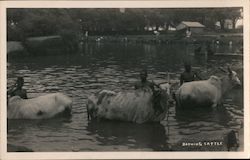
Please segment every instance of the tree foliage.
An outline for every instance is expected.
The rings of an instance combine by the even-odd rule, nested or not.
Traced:
[[[36,9],[32,8],[16,9],[12,8],[7,10],[8,40],[22,40],[28,37],[37,36],[58,35],[56,34],[62,35],[70,39],[76,38],[79,33],[83,33],[88,30],[90,33],[97,32],[101,33],[113,31],[120,33],[130,31],[143,31],[145,26],[155,26],[157,27],[172,24],[176,25],[182,21],[198,21],[210,28],[214,27],[215,22],[219,21],[222,23],[227,19],[232,19],[234,24],[241,16],[241,8],[197,8],[193,9],[179,8],[168,9],[164,8],[159,8],[155,9],[145,8],[141,9],[137,8],[125,9],[125,12],[121,12],[119,8],[112,8],[106,9],[102,8],[96,9],[92,8],[84,9],[68,9],[64,8],[56,9],[48,9],[40,8]]]
[[[43,36],[54,35],[62,33],[62,31],[66,31],[71,32],[74,34],[79,30],[79,24],[75,22],[75,21],[70,15],[67,10],[68,9],[8,9],[7,12],[8,27],[8,31],[12,31],[8,33],[8,39],[11,40],[15,39],[22,40],[28,37],[39,36]],[[14,34],[14,32],[16,33],[18,34]]]

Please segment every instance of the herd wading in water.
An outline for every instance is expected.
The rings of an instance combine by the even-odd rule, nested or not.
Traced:
[[[227,71],[224,70],[225,75],[221,77],[213,76],[206,80],[202,80],[199,75],[191,70],[191,65],[186,63],[184,64],[185,71],[180,76],[179,88],[173,91],[171,84],[168,82],[157,84],[147,79],[148,75],[147,70],[143,69],[140,73],[140,80],[134,86],[134,91],[115,92],[111,90],[102,90],[99,92],[89,96],[86,107],[88,120],[93,121],[111,120],[132,122],[140,124],[150,122],[159,122],[165,119],[170,105],[175,105],[176,110],[184,110],[196,108],[223,107],[223,96],[233,88],[242,85],[235,71],[231,70],[230,66],[227,66]],[[58,117],[70,117],[72,108],[72,99],[68,96],[62,93],[52,93],[34,98],[28,98],[26,90],[22,88],[24,84],[24,77],[17,77],[16,83],[7,92],[8,97],[7,100],[8,105],[7,110],[7,115],[8,119],[46,119]],[[189,143],[183,142],[181,146],[204,146],[223,145],[221,141],[216,142],[201,142]],[[233,144],[227,144],[228,150],[233,146],[238,145],[236,138],[236,132],[233,130],[228,133],[230,141],[233,141]]]
[[[33,66],[33,63],[37,63],[36,58],[40,58],[30,54],[24,52],[24,57],[26,56],[32,60],[26,59],[19,61],[15,58],[11,59],[13,55],[8,55],[8,75],[7,97],[6,96],[7,104],[7,109],[8,129],[12,127],[10,124],[14,121],[13,125],[15,129],[10,131],[8,134],[11,140],[8,140],[8,150],[12,151],[10,146],[9,150],[9,145],[16,142],[17,145],[28,140],[20,138],[21,140],[17,142],[16,135],[22,138],[22,134],[27,134],[27,132],[19,132],[15,130],[17,125],[22,123],[25,121],[23,126],[20,125],[23,130],[29,130],[24,127],[28,121],[49,123],[46,120],[53,122],[58,119],[68,120],[72,122],[84,121],[89,124],[72,125],[73,127],[69,129],[67,127],[72,124],[59,126],[63,128],[65,127],[68,129],[65,135],[53,135],[53,131],[58,132],[54,127],[52,132],[45,127],[45,134],[40,137],[36,135],[36,131],[40,132],[40,130],[43,126],[31,133],[34,135],[33,139],[26,135],[31,139],[36,141],[34,143],[41,142],[35,138],[41,138],[52,135],[55,136],[62,137],[60,140],[56,139],[52,150],[56,147],[55,151],[59,150],[60,141],[62,145],[69,142],[67,145],[74,147],[75,143],[80,142],[79,138],[87,144],[83,147],[79,145],[77,151],[83,150],[105,150],[106,142],[108,147],[119,150],[125,149],[114,146],[117,144],[122,146],[123,141],[113,144],[108,142],[110,139],[115,141],[121,137],[112,135],[109,137],[110,130],[117,129],[119,133],[125,131],[111,125],[106,125],[113,127],[108,128],[100,123],[119,123],[119,127],[127,129],[130,124],[134,129],[131,133],[134,134],[135,130],[138,129],[140,133],[131,141],[127,140],[128,143],[137,143],[135,138],[139,138],[138,146],[125,146],[131,149],[142,149],[149,150],[147,149],[170,151],[178,151],[178,147],[183,147],[181,151],[191,151],[195,150],[202,151],[206,150],[205,146],[213,146],[209,149],[214,151],[218,148],[213,149],[212,147],[225,145],[225,148],[216,150],[230,151],[233,146],[235,150],[239,150],[239,144],[242,145],[243,135],[239,138],[239,132],[243,127],[239,128],[239,123],[231,127],[229,122],[239,119],[243,125],[242,117],[244,117],[244,112],[242,108],[242,104],[238,106],[240,114],[236,115],[235,119],[230,119],[222,114],[227,112],[224,110],[228,109],[224,106],[229,106],[226,96],[230,96],[231,103],[236,96],[242,96],[243,81],[242,74],[242,58],[238,61],[237,57],[243,58],[242,33],[236,33],[232,34],[227,32],[209,32],[206,34],[211,34],[208,41],[201,38],[208,37],[204,34],[197,33],[200,37],[193,38],[189,26],[187,29],[183,29],[177,34],[167,33],[161,35],[167,39],[159,39],[161,33],[152,31],[152,35],[143,35],[146,37],[148,36],[150,40],[144,40],[140,37],[134,40],[127,35],[125,36],[109,35],[104,38],[102,37],[96,38],[100,35],[87,35],[92,32],[88,29],[84,30],[83,27],[85,24],[82,19],[81,19],[76,22],[82,25],[81,32],[82,35],[76,38],[76,45],[71,45],[75,42],[71,42],[72,39],[66,37],[65,39],[60,36],[48,36],[48,42],[45,37],[31,38],[27,38],[26,43],[28,49],[27,44],[34,48],[38,47],[39,52],[48,51],[54,52],[58,49],[55,42],[58,41],[58,46],[68,47],[61,45],[68,43],[73,48],[81,48],[78,55],[78,51],[72,51],[75,55],[68,54],[64,57],[60,54],[56,55],[56,58],[50,55],[47,56],[49,57],[40,63]],[[145,64],[143,60],[132,66],[129,61],[134,57],[129,55],[130,53],[137,54],[138,50],[142,49],[143,51],[148,53],[149,58],[141,57],[135,57],[136,60],[145,58]],[[184,134],[175,139],[174,136],[174,145],[180,145],[175,148],[171,148],[172,143],[168,143],[169,139],[168,134],[170,133],[168,129],[172,127],[175,131],[172,134],[179,134],[178,130],[179,124]],[[220,115],[214,115],[216,120],[208,118],[206,120],[202,119],[203,113],[210,114],[219,113]],[[76,135],[70,134],[73,130],[79,134],[90,136],[88,140],[86,137],[80,138]],[[70,55],[74,58],[68,65],[64,64],[65,58]],[[115,46],[114,43],[119,44],[127,49],[119,55],[117,50],[120,50],[119,45]],[[231,50],[225,50],[226,54],[229,53],[229,55],[224,56],[224,48],[219,46],[227,45],[229,43]],[[222,134],[220,133],[225,132],[224,136],[225,141],[223,141],[217,137],[215,139],[216,133]],[[198,69],[202,70],[206,68],[206,72],[203,72],[203,75],[195,70],[196,62],[200,68]],[[166,49],[158,54],[157,45],[160,45]],[[232,45],[233,43],[240,46],[238,50],[232,51]],[[36,83],[34,81],[38,80],[43,76],[49,74],[42,82]],[[98,128],[105,133],[98,138],[94,137],[98,134]],[[39,43],[43,44],[43,41],[47,46],[47,42],[52,49],[48,49],[42,45],[37,47]],[[117,57],[120,56],[118,60],[113,64],[112,57],[115,53]],[[125,132],[123,135],[126,135],[120,139],[128,139],[130,132]],[[19,25],[10,22],[10,28],[13,29]],[[54,138],[49,137],[43,145],[45,146]],[[191,117],[190,126],[186,126],[185,120],[189,124],[189,120],[186,116],[187,115]],[[52,63],[50,64],[42,65],[48,58]],[[192,149],[194,148],[185,149],[192,146],[204,147],[205,148]],[[214,56],[216,59],[210,62],[208,56]],[[211,52],[210,40],[214,47],[214,53]],[[101,54],[100,59],[94,57],[96,52],[96,56],[100,53],[104,53],[106,54]],[[70,140],[64,140],[65,136],[72,135]],[[47,84],[54,86],[49,89],[44,89]],[[229,57],[230,61],[224,61],[223,56]],[[110,51],[108,47],[114,45],[114,51]],[[26,62],[28,63],[32,62],[32,65],[23,67]],[[230,94],[235,92],[234,88],[240,88],[237,93],[235,94]],[[202,132],[202,134],[200,134],[202,138],[198,139],[195,134],[197,133],[197,135]],[[142,136],[147,130],[148,128],[152,129],[145,134],[146,138]],[[198,63],[200,56],[205,62]],[[207,138],[204,132],[209,134],[212,139]],[[29,96],[30,93],[34,93],[40,96]],[[107,44],[101,43],[106,37]],[[170,77],[171,71],[175,77],[171,79]],[[153,135],[159,130],[159,140],[157,135]],[[29,127],[32,128],[38,124],[31,124]],[[35,149],[39,148],[38,150],[43,150],[44,148],[41,149],[35,144]],[[97,60],[101,65],[92,65],[93,63],[97,63]],[[37,70],[34,66],[42,64]],[[55,79],[56,83],[52,83],[54,78],[58,78],[58,83],[56,79]],[[117,70],[116,74],[116,65],[122,67]],[[144,139],[148,139],[149,142],[144,144]],[[28,142],[24,144],[28,146],[33,143]],[[166,54],[164,53],[169,49],[171,53]],[[220,72],[219,74],[215,73],[219,67]],[[202,112],[198,118],[194,116],[200,114],[197,112]],[[153,125],[152,126],[140,127],[137,126],[149,125]],[[156,139],[156,147],[154,148],[153,144]],[[152,50],[151,43],[156,46]],[[76,119],[71,118],[78,114],[79,114]],[[73,151],[70,147],[66,146],[65,148]],[[96,138],[97,143],[93,142],[93,138]],[[180,39],[175,37],[180,33]],[[221,45],[219,39],[225,38],[225,41],[221,40]],[[108,138],[103,138],[107,132]],[[156,56],[158,59],[156,60],[151,57]],[[242,102],[243,97],[239,97],[240,101]],[[107,81],[114,80],[112,84]],[[181,117],[181,118],[184,117],[182,121],[177,118]],[[188,22],[192,25],[196,22]],[[184,50],[179,46],[185,46]],[[180,47],[180,51],[174,49]],[[209,110],[213,110],[213,112],[205,112]],[[172,39],[168,37],[168,36],[173,35]],[[191,141],[185,140],[190,137]],[[204,29],[203,24],[200,30]],[[221,59],[215,56],[222,56]],[[127,69],[127,72],[124,72],[123,69]],[[132,46],[134,42],[138,44]],[[196,59],[192,61],[190,57]],[[107,62],[109,57],[111,62]],[[202,131],[199,127],[204,127]],[[193,130],[199,130],[199,133]],[[49,71],[48,72],[44,70],[45,68]],[[182,54],[176,56],[180,52]],[[135,75],[139,75],[137,79]],[[115,88],[111,88],[114,84]],[[233,102],[231,106],[235,106]],[[162,126],[154,126],[157,124]],[[63,53],[64,53],[65,48],[63,48]],[[223,55],[214,55],[216,54],[222,54]],[[123,58],[123,61],[118,61]],[[169,125],[171,120],[172,125]],[[200,43],[199,38],[202,39]],[[45,51],[41,49],[46,48]],[[124,60],[126,63],[122,64]],[[178,62],[182,63],[176,65]],[[73,69],[69,67],[72,65]],[[65,69],[67,72],[63,73]],[[61,77],[65,78],[59,80]],[[31,90],[32,87],[36,89]],[[168,63],[173,60],[169,65]],[[145,15],[143,18],[147,18]],[[91,23],[94,20],[90,20]],[[106,48],[102,47],[106,45]],[[197,45],[201,45],[198,48]],[[88,67],[91,69],[85,69]],[[108,70],[105,70],[107,66]],[[155,74],[151,72],[157,72]],[[126,76],[122,75],[126,73]],[[215,124],[217,126],[211,126]],[[216,132],[218,128],[219,132]],[[17,151],[21,151],[18,148]],[[89,13],[87,12],[82,15]],[[99,81],[96,79],[100,78]],[[186,130],[187,134],[184,133]],[[125,87],[121,85],[126,85]],[[172,114],[173,116],[168,116]],[[87,131],[85,132],[85,127]],[[109,34],[114,32],[110,32]],[[24,44],[23,42],[19,42]],[[192,52],[192,54],[188,52]],[[239,93],[239,95],[235,95]],[[94,145],[90,145],[94,143]],[[88,147],[89,144],[90,149]]]
[[[182,73],[180,77],[180,83],[181,85],[176,92],[171,92],[171,84],[168,83],[156,84],[147,80],[147,70],[142,70],[140,74],[141,81],[135,84],[133,92],[121,92],[117,93],[110,90],[103,90],[93,95],[89,96],[87,106],[88,119],[95,120],[105,119],[127,121],[138,123],[153,122],[159,122],[165,118],[168,108],[169,103],[173,103],[173,99],[176,103],[176,107],[182,109],[196,107],[219,107],[222,103],[224,95],[233,88],[242,85],[235,71],[231,70],[228,65],[228,74],[222,77],[212,76],[206,80],[195,80],[197,76],[195,73],[191,72],[191,68],[190,64],[185,64],[185,72]],[[15,84],[8,92],[8,111],[7,115],[8,119],[42,119],[51,118],[63,114],[70,115],[72,107],[72,99],[62,93],[53,93],[34,98],[28,99],[26,90],[22,88],[24,83],[23,77],[18,77]]]

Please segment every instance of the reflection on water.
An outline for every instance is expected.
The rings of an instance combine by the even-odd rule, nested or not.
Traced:
[[[119,145],[121,145],[125,144],[131,149],[137,150],[143,148],[146,150],[168,150],[166,133],[165,132],[164,126],[158,123],[141,124],[137,124],[122,122],[106,121],[98,122],[94,121],[89,123],[88,124],[87,130],[91,133],[88,134],[96,137],[99,142],[99,145],[110,146],[117,146],[113,149],[119,149]]]
[[[242,60],[229,58],[214,58],[208,59],[202,55],[197,57],[191,56],[185,46],[179,45],[153,44],[94,43],[92,44],[83,44],[82,52],[74,54],[38,57],[25,57],[17,59],[13,58],[8,59],[8,88],[15,83],[16,76],[24,76],[25,84],[24,88],[28,91],[28,97],[34,97],[48,93],[57,92],[62,92],[69,96],[73,99],[73,116],[69,119],[54,119],[42,121],[16,120],[8,120],[8,143],[27,147],[35,151],[131,151],[138,150],[142,151],[149,150],[161,151],[159,150],[170,151],[169,147],[188,135],[196,138],[196,134],[206,134],[214,131],[223,132],[230,129],[239,129],[243,121],[243,110],[242,89],[237,89],[226,96],[224,107],[217,109],[188,110],[177,112],[174,106],[170,108],[169,113],[165,120],[158,124],[153,123],[140,125],[131,123],[106,121],[102,122],[88,122],[86,112],[86,101],[88,96],[103,89],[107,89],[117,91],[128,90],[132,90],[134,84],[139,78],[138,72],[142,69],[146,67],[148,70],[150,80],[156,80],[167,81],[167,72],[169,72],[171,80],[179,80],[179,73],[183,71],[183,62],[188,60],[192,62],[194,68],[204,79],[214,74],[219,76],[225,74],[218,70],[218,67],[225,67],[229,64],[239,72],[240,79],[243,80],[242,69]]]

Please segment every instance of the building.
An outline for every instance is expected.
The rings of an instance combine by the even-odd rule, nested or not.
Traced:
[[[229,29],[227,30],[236,29],[242,29],[243,27],[243,19],[241,18],[239,19],[235,22],[235,23],[234,25],[233,20],[229,19],[225,19],[224,22],[223,27],[224,25],[224,29]],[[221,30],[221,26],[222,26],[220,22],[221,21],[217,21],[215,24],[215,29],[219,30],[220,28]]]
[[[221,25],[220,21],[217,21],[214,26],[214,27],[216,30],[220,30],[221,29]]]
[[[193,33],[200,33],[204,31],[205,26],[198,22],[184,21],[183,21],[178,25],[176,27],[177,32],[179,30],[187,30],[192,32]]]
[[[227,29],[233,29],[233,21],[230,19],[225,19],[224,24],[224,28]]]
[[[170,24],[168,27],[168,30],[171,31],[176,31],[176,27],[173,27],[175,26]]]
[[[238,29],[242,29],[243,27],[243,19],[241,19],[243,18],[239,19],[236,21],[235,28]]]

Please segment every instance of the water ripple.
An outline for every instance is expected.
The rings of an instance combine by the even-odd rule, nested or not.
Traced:
[[[168,117],[160,124],[154,125],[140,125],[128,123],[105,122],[101,123],[95,123],[87,121],[86,107],[87,97],[103,89],[110,89],[115,91],[132,90],[134,84],[139,80],[139,73],[142,68],[148,68],[149,80],[161,81],[163,82],[167,80],[167,72],[171,72],[170,79],[178,81],[179,77],[179,73],[183,71],[182,61],[184,60],[186,54],[182,46],[175,47],[147,45],[140,44],[124,46],[117,46],[114,51],[114,45],[105,44],[98,47],[94,45],[90,44],[86,55],[73,54],[71,55],[60,55],[53,57],[43,57],[38,61],[35,56],[21,59],[10,59],[7,72],[8,76],[7,86],[10,87],[15,83],[16,76],[24,75],[25,83],[24,87],[28,92],[28,97],[35,97],[53,92],[62,92],[71,97],[73,101],[72,119],[66,120],[30,121],[12,121],[8,122],[8,142],[27,147],[37,151],[112,151],[116,150],[123,151],[137,151],[168,150],[168,144],[175,144],[182,139],[189,136],[195,137],[199,135],[216,132],[221,133],[231,129],[239,129],[243,123],[243,116],[242,97],[234,99],[235,95],[231,95],[227,98],[224,111],[208,111],[185,112],[180,116],[176,116],[175,107],[170,108]],[[222,64],[230,63],[233,66],[242,66],[242,60],[234,61],[230,59],[210,60],[207,65],[212,66],[207,69],[203,60],[198,61],[192,58],[196,70],[199,70],[206,77]],[[71,60],[65,64],[65,59]],[[216,73],[216,75],[222,75],[222,73]],[[238,92],[242,94],[242,90]]]

